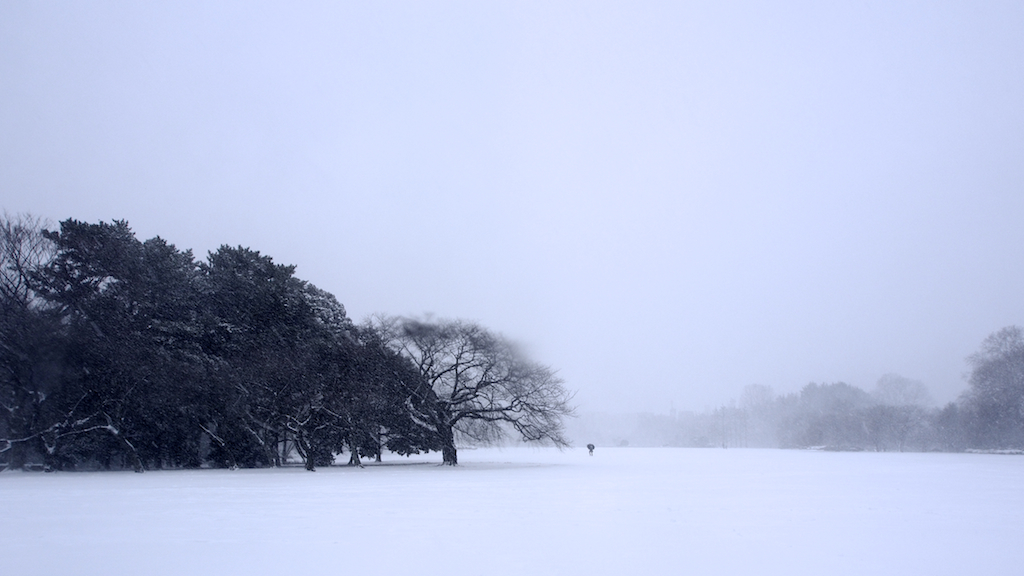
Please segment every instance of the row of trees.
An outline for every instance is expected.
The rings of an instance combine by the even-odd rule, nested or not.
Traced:
[[[957,401],[935,408],[924,384],[893,374],[883,376],[871,392],[843,383],[809,384],[795,394],[778,395],[768,386],[752,385],[745,388],[738,402],[701,413],[683,412],[665,416],[649,415],[633,418],[588,415],[575,424],[575,432],[609,445],[647,445],[798,448],[815,447],[843,450],[911,450],[1024,449],[1024,330],[1013,325],[988,336],[977,353],[967,358],[971,369],[968,389]]]
[[[275,264],[271,258],[246,248],[223,246],[201,262],[158,237],[139,242],[125,221],[91,224],[67,219],[53,232],[31,217],[3,217],[0,230],[0,467],[20,468],[38,464],[55,469],[89,466],[130,468],[279,465],[296,452],[311,470],[345,451],[353,464],[387,450],[402,454],[439,450],[446,464],[457,464],[456,437],[488,439],[513,431],[527,439],[565,444],[561,418],[571,413],[570,396],[550,369],[530,361],[506,340],[471,322],[380,317],[357,327],[334,296],[294,276],[294,267]]]
[[[986,338],[979,351],[966,359],[971,369],[966,392],[956,401],[939,408],[933,406],[923,383],[892,375],[882,377],[870,395],[847,384],[808,385],[798,395],[784,396],[773,402],[759,402],[765,395],[749,388],[741,404],[747,411],[754,426],[775,430],[775,440],[782,446],[819,445],[884,450],[906,450],[1024,449],[1024,331],[1014,325],[1002,329]]]

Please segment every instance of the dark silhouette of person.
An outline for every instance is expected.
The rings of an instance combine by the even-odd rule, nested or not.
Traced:
[[[592,456],[593,456],[595,445],[591,443],[592,444],[587,444],[587,447],[589,451],[589,455]]]

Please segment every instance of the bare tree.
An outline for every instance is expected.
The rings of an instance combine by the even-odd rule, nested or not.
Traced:
[[[573,415],[572,395],[550,368],[528,360],[512,343],[476,324],[459,320],[424,320],[401,318],[376,317],[370,323],[394,349],[411,360],[418,368],[425,382],[418,388],[408,390],[406,405],[419,425],[438,435],[445,464],[457,465],[456,433],[473,440],[486,442],[495,440],[511,430],[525,441],[549,441],[558,446],[568,446],[561,419]]]
[[[34,443],[38,443],[42,401],[53,386],[55,353],[50,328],[41,306],[41,302],[32,286],[32,274],[54,256],[54,245],[42,235],[45,222],[28,215],[11,216],[5,213],[0,218],[0,459],[15,469],[24,465]]]
[[[979,351],[967,359],[972,368],[969,380],[970,388],[963,396],[964,402],[971,414],[970,426],[973,430],[973,444],[979,447],[989,448],[1024,447],[1024,329],[1009,325],[986,338]]]
[[[752,384],[744,387],[740,400],[740,408],[747,416],[748,421],[746,446],[759,447],[774,447],[778,446],[777,432],[779,418],[778,403],[776,395],[770,386]]]
[[[36,217],[25,215],[11,216],[5,212],[0,219],[0,297],[6,305],[15,305],[25,308],[30,307],[36,299],[30,284],[31,274],[40,266],[51,259],[55,252],[53,243],[46,239],[42,232],[47,223]]]
[[[910,379],[894,373],[890,373],[882,376],[877,382],[871,396],[881,404],[888,406],[914,406],[922,408],[930,407],[933,403],[932,398],[925,384],[919,381]]]

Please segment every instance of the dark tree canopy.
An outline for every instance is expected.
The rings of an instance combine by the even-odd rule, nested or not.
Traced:
[[[92,224],[68,219],[52,232],[33,219],[4,219],[0,228],[0,291],[3,307],[0,319],[0,465],[20,467],[40,460],[48,468],[121,467],[276,466],[297,452],[310,470],[332,463],[336,455],[348,451],[351,465],[388,450],[402,454],[441,450],[447,463],[456,463],[455,434],[483,442],[511,430],[527,440],[545,440],[565,445],[560,418],[570,413],[569,396],[551,370],[526,360],[512,345],[475,324],[402,321],[401,332],[388,331],[398,324],[356,327],[336,297],[295,276],[295,269],[249,248],[222,246],[201,262],[158,237],[139,242],[126,221]]]
[[[441,449],[436,437],[417,426],[412,411],[429,410],[423,402],[408,402],[407,391],[426,386],[416,368],[371,330],[356,328],[335,296],[295,277],[294,267],[276,264],[270,257],[247,248],[223,246],[201,263],[159,238],[139,242],[125,221],[91,224],[67,219],[57,231],[46,231],[37,220],[5,218],[0,224],[0,364],[0,466],[20,467],[40,461],[49,468],[122,467],[270,466],[282,464],[293,451],[301,455],[309,469],[332,463],[335,455],[347,450],[354,465],[387,449],[404,454]]]

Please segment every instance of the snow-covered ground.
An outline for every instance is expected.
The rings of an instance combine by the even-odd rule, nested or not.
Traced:
[[[591,458],[585,449],[505,449],[460,450],[461,467],[438,467],[439,456],[411,459],[397,457],[363,468],[228,470],[79,473],[1,473],[0,483],[0,570],[5,574],[113,575],[118,574],[329,574],[338,573],[480,575],[511,574],[754,574],[805,575],[1018,574],[1024,565],[1024,456],[969,454],[849,453],[772,450],[641,448],[599,448]]]

